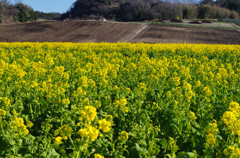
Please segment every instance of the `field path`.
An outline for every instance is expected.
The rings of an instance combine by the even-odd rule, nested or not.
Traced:
[[[135,38],[138,34],[148,27],[148,25],[147,24],[143,24],[142,28],[141,28],[138,30],[132,35],[131,36],[127,41],[128,42]]]

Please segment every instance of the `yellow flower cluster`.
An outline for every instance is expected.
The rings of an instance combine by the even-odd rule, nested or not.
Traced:
[[[139,83],[139,87],[140,89],[145,91],[147,89],[145,84],[143,83]]]
[[[179,86],[180,84],[180,77],[173,77],[172,79],[175,85],[175,86]]]
[[[231,157],[236,157],[236,158],[240,157],[240,149],[233,146],[230,146],[226,149],[224,149],[223,153],[228,156],[229,155],[231,154]]]
[[[214,135],[210,133],[211,134],[208,134],[206,139],[208,144],[211,146],[215,144],[216,143],[216,139],[217,139]]]
[[[10,104],[10,99],[9,99],[6,97],[2,98],[1,96],[0,98],[0,102],[2,100],[4,105],[7,106]]]
[[[80,83],[83,87],[87,87],[88,85],[88,80],[86,76],[82,76],[84,77],[81,77],[79,81]]]
[[[204,87],[203,90],[207,96],[213,95],[212,94],[212,92],[209,87]]]
[[[207,132],[208,134],[206,139],[207,143],[211,146],[215,144],[216,144],[217,138],[214,136],[218,133],[219,129],[217,128],[217,124],[214,119],[214,123],[209,123],[209,128]]]
[[[104,132],[102,133],[109,132],[111,128],[111,122],[107,121],[105,118],[101,120],[98,120],[98,122],[99,126],[97,130],[97,126],[91,126],[91,124],[94,120],[97,115],[96,108],[92,106],[85,106],[83,110],[80,110],[80,114],[81,116],[79,119],[79,121],[83,123],[79,124],[81,123],[77,123],[77,127],[78,126],[84,125],[84,128],[79,129],[77,133],[86,141],[91,140],[92,142],[96,140],[100,134],[100,137],[104,136],[100,133],[99,134],[99,130],[101,130]],[[89,101],[88,99],[84,99],[84,103],[89,105]],[[95,101],[95,104],[100,107],[102,105],[97,101]],[[107,115],[107,118],[111,120],[112,120],[112,116],[111,115]]]
[[[94,154],[94,158],[104,158],[104,156],[102,156],[99,154]]]
[[[89,121],[93,121],[95,118],[97,114],[96,109],[95,107],[91,106],[85,106],[83,110],[80,110],[81,118],[80,117],[81,121],[83,119],[85,119]]]
[[[198,118],[196,117],[194,112],[190,111],[188,115],[188,117],[189,117],[194,120],[196,120]]]
[[[98,121],[99,125],[99,129],[103,129],[102,130],[104,133],[110,131],[110,129],[111,123],[104,118],[104,119]]]
[[[115,100],[113,104],[116,108],[117,107],[120,105],[120,110],[124,113],[128,113],[129,112],[129,108],[127,106],[126,108],[127,100],[128,99],[123,98],[125,99]]]
[[[59,128],[58,130],[60,134],[64,140],[68,140],[66,139],[72,135],[72,129],[73,128],[69,127],[68,123],[67,125],[64,125],[60,127]]]
[[[62,140],[63,138],[59,136],[55,138],[54,144],[56,145],[60,145],[62,142]]]
[[[125,131],[121,131],[120,134],[121,135],[117,138],[119,139],[128,140],[129,137],[127,132]]]
[[[217,134],[219,130],[217,127],[217,123],[209,123],[209,128],[207,132],[209,134]]]
[[[6,115],[6,111],[1,109],[0,110],[0,114],[1,116],[5,116]]]
[[[62,102],[64,104],[70,104],[70,100],[68,99],[63,99]]]
[[[89,139],[92,141],[94,141],[98,138],[99,130],[96,128],[89,125],[85,125],[87,126],[83,129],[80,129],[78,132],[78,134],[84,138]]]
[[[236,102],[231,102],[229,105],[229,110],[232,111],[238,112],[239,108],[239,104]]]
[[[240,125],[239,112],[240,114],[239,108],[239,104],[236,102],[231,102],[229,105],[229,110],[231,111],[226,111],[223,115],[221,119],[222,123],[223,121],[227,127],[231,132],[233,134],[240,136]]]
[[[120,106],[125,106],[127,103],[127,99],[121,99],[119,102]]]
[[[189,91],[190,90],[192,89],[192,85],[186,82],[184,82],[183,87],[184,89]]]
[[[15,131],[17,136],[23,136],[28,134],[29,132],[26,125],[24,125],[24,121],[23,118],[17,118],[17,117],[13,119],[13,126],[12,126],[14,131]]]

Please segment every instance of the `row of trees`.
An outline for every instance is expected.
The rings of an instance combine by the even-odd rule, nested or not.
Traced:
[[[234,19],[239,17],[240,11],[240,0],[204,0],[200,1],[196,0],[181,0],[182,4],[179,0],[77,0],[70,8],[67,12],[63,14],[55,13],[51,13],[35,12],[32,8],[28,6],[23,4],[20,0],[17,0],[15,4],[10,4],[8,0],[0,0],[0,22],[9,22],[18,21],[23,22],[30,21],[34,21],[40,18],[49,20],[53,19],[58,20],[58,19],[63,20],[67,18],[73,19],[77,18],[82,19],[94,19],[105,18],[120,21],[140,21],[158,19],[162,20],[171,19],[178,17],[188,19],[196,19],[198,18],[203,19],[208,18],[221,19],[230,18]]]
[[[240,0],[215,0],[217,1],[209,0],[205,0],[203,1],[199,4],[203,4],[214,5],[229,9],[229,10],[233,10],[239,13],[240,15]]]
[[[39,19],[52,20],[58,20],[60,18],[61,14],[56,12],[46,13],[38,11],[36,11],[37,14]]]
[[[158,19],[162,20],[175,18],[177,15],[181,18],[217,18],[223,19],[226,18],[238,18],[238,11],[239,7],[232,5],[232,1],[240,1],[240,0],[217,0],[215,3],[211,0],[205,0],[201,2],[192,0],[186,0],[187,3],[180,3],[179,0],[125,0],[77,0],[66,13],[61,16],[60,19],[70,18],[91,19],[97,19],[100,17],[122,21],[140,21]]]
[[[15,4],[14,5],[12,4],[7,0],[0,0],[0,23],[4,22],[4,23],[17,21],[21,22],[34,21],[38,19],[38,16],[36,12],[30,7],[19,2],[18,2]]]

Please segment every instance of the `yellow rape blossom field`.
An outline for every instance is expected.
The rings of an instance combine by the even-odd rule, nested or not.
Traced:
[[[7,158],[14,158],[18,157],[35,158],[46,157],[51,158],[64,157],[80,158],[85,157],[104,158],[121,158],[125,157],[134,158],[140,157],[145,158],[160,158],[164,157],[173,158],[195,158],[199,157],[210,158],[214,157],[221,158],[236,158],[240,156],[240,45],[173,44],[145,44],[117,43],[113,44],[103,43],[0,43],[0,157]]]

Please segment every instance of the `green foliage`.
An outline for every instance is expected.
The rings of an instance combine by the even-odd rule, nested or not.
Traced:
[[[197,18],[200,19],[198,18],[202,19],[206,19],[210,11],[210,8],[206,6],[199,6],[198,9],[198,14]]]
[[[37,13],[33,11],[34,10],[28,8],[28,7],[23,4],[19,3],[21,4],[19,4],[15,7],[19,10],[18,11],[17,15],[14,16],[14,19],[17,21],[24,22],[31,21],[35,21],[39,18],[38,17]]]
[[[157,19],[164,20],[168,20],[176,17],[177,15],[184,19],[188,19],[189,18],[193,19],[199,18],[203,19],[208,18],[214,19],[227,18],[234,18],[238,17],[237,12],[226,9],[219,6],[202,6],[186,4],[181,3],[175,4],[169,3],[165,1],[141,0],[126,0],[122,1],[112,0],[80,0],[76,1],[68,11],[61,15],[60,19],[63,20],[69,17],[70,12],[73,20],[74,18],[81,19],[90,19],[94,16],[100,16],[105,18],[114,19],[118,21],[127,21],[125,22],[134,21],[141,21]],[[116,16],[116,18],[113,18],[114,13]]]
[[[240,1],[236,0],[228,0],[230,1],[226,1],[223,5],[224,6],[230,10],[234,10],[238,12],[240,15]]]
[[[240,26],[240,19],[218,19],[218,21],[226,22],[233,23],[234,23]]]
[[[2,6],[0,2],[0,11],[4,9],[3,4]]]
[[[183,13],[183,19],[188,19],[189,17],[189,9],[188,8],[184,8]]]
[[[36,12],[32,10],[31,9],[29,15],[30,13],[30,21],[36,21],[38,18],[38,16]]]
[[[109,14],[109,19],[114,20],[116,18],[116,14],[111,14],[110,16]]]
[[[27,22],[28,21],[28,17],[27,10],[25,9],[21,9],[18,11],[20,11],[18,15],[19,17],[18,21],[19,20],[21,22]]]
[[[1,12],[4,8],[1,4],[0,2],[0,23],[2,23],[1,14]]]
[[[51,20],[58,19],[60,17],[60,13],[47,13],[36,11],[36,13],[38,17],[38,18],[43,19]]]

